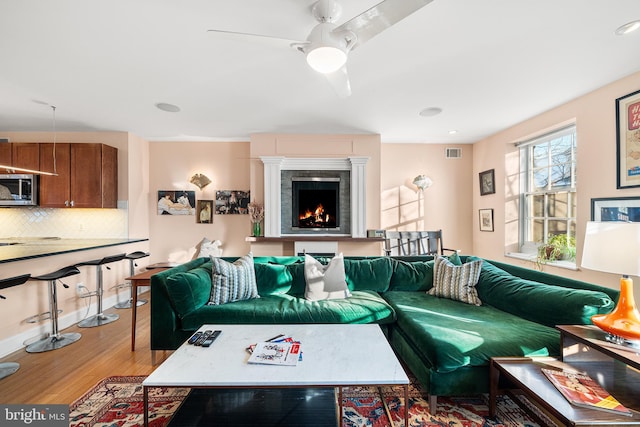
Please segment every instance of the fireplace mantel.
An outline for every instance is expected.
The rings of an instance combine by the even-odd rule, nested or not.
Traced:
[[[268,238],[282,237],[281,208],[282,197],[281,192],[281,172],[285,170],[350,171],[351,177],[351,235],[341,237],[360,238],[366,237],[366,164],[370,157],[358,156],[353,156],[345,158],[290,158],[279,156],[260,156],[264,166],[264,202],[265,212],[264,235]],[[296,238],[316,236],[323,236],[322,233],[296,234]],[[333,235],[334,240],[339,236]]]

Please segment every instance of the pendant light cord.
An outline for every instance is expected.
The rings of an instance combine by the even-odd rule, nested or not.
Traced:
[[[56,158],[56,113],[56,107],[52,105],[51,106],[53,113],[53,173],[57,175]]]

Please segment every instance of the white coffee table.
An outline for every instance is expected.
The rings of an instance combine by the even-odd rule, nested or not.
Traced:
[[[184,343],[150,375],[143,381],[144,405],[144,425],[148,427],[148,391],[150,387],[229,388],[329,387],[338,388],[339,423],[342,417],[342,388],[350,386],[402,386],[404,390],[405,413],[404,411],[405,427],[408,426],[408,391],[409,379],[387,341],[379,326],[374,324],[357,325],[347,324],[301,324],[297,325],[203,325],[200,330],[222,330],[221,334],[209,349]],[[289,335],[302,342],[303,360],[296,366],[283,366],[247,364],[249,355],[246,349],[249,345],[272,338],[279,334]]]

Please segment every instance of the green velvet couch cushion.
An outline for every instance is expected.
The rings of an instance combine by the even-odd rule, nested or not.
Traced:
[[[490,306],[473,306],[444,298],[440,298],[420,292],[389,291],[383,295],[396,312],[397,320],[396,328],[400,328],[405,336],[411,337],[413,345],[422,359],[427,361],[438,373],[450,372],[462,367],[479,366],[486,366],[492,356],[515,356],[519,357],[540,356],[559,356],[559,332],[553,328],[529,321]]]
[[[258,299],[232,302],[227,304],[215,306],[206,305],[182,318],[182,328],[188,330],[195,330],[205,323],[234,324],[263,324],[330,323],[372,323],[385,324],[395,322],[395,313],[388,303],[374,291],[353,291],[350,298],[316,301],[312,301],[286,294],[275,294],[262,296]]]
[[[594,315],[611,311],[614,307],[614,303],[608,295],[602,292],[589,290],[568,288],[541,283],[516,277],[486,261],[483,263],[479,281],[476,287],[479,296],[483,304],[488,304],[499,309],[528,320],[552,327],[564,324],[591,324],[590,318]],[[468,257],[467,261],[480,258]]]
[[[273,264],[269,263],[254,263],[258,293],[261,297],[267,295],[282,294],[287,293],[291,290],[293,283],[293,277],[286,265]]]
[[[398,291],[427,291],[433,287],[434,259],[429,259],[425,260],[423,256],[415,257],[397,257],[393,258],[393,273],[390,280],[389,290]],[[462,265],[462,261],[456,252],[446,257],[453,264],[458,266]]]
[[[348,286],[351,291],[368,290],[380,292],[384,292],[388,290],[393,270],[393,263],[391,259],[387,257],[379,257],[381,258],[363,259],[356,260],[350,259],[344,259],[346,279]]]
[[[190,270],[186,272],[179,272],[166,278],[166,288],[170,302],[180,318],[182,318],[202,306],[206,304],[209,300],[211,289],[211,262],[204,265]]]

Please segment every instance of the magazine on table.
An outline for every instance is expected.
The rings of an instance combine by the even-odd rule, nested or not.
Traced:
[[[632,412],[618,401],[595,381],[590,376],[580,373],[548,369],[542,368],[542,372],[569,402],[577,406],[593,409],[601,410],[621,415],[632,416]]]
[[[247,363],[256,364],[282,365],[289,366],[296,366],[299,360],[301,352],[301,346],[299,342],[289,342],[284,341],[280,342],[260,342],[255,344]]]

